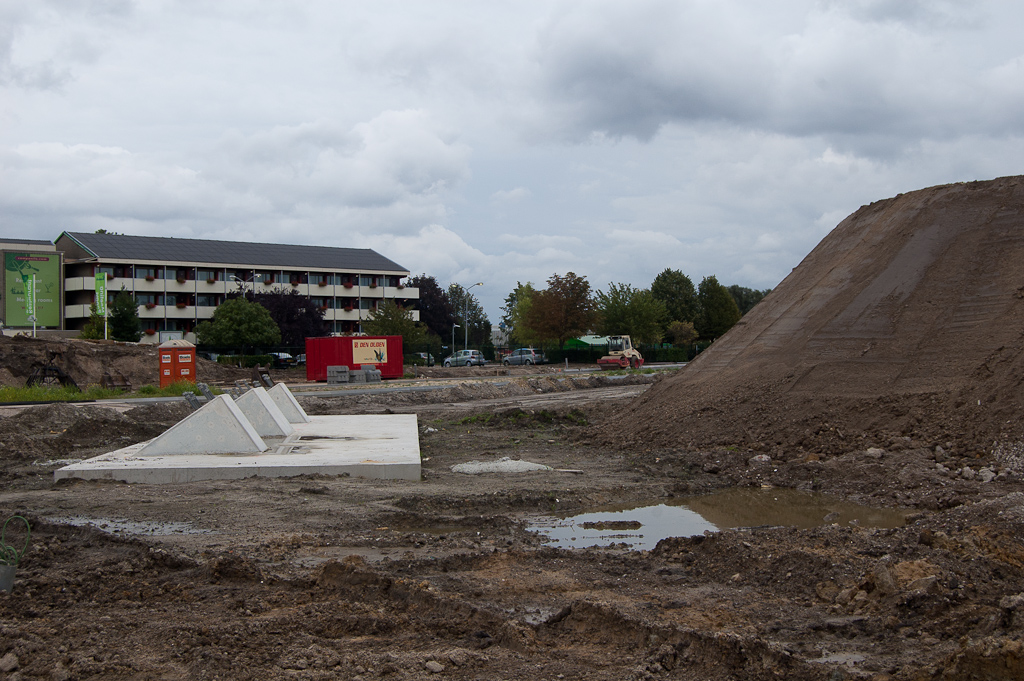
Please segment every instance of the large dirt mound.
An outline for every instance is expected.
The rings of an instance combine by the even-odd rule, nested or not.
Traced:
[[[8,337],[0,335],[0,385],[22,387],[35,369],[45,366],[49,361],[51,354],[55,354],[54,364],[67,373],[84,390],[88,385],[99,384],[104,372],[117,372],[125,376],[135,389],[144,385],[159,385],[158,358],[156,345],[52,338],[33,338],[25,336]],[[203,359],[197,359],[198,380],[214,383],[231,381],[249,376],[250,371],[222,365]]]
[[[606,441],[649,448],[736,445],[770,453],[802,448],[825,453],[896,444],[963,448],[968,453],[991,452],[996,444],[1020,441],[1024,392],[1024,177],[932,187],[864,206],[839,224],[770,295],[685,370],[657,385],[602,431]]]

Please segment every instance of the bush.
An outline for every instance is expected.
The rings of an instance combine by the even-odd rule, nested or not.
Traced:
[[[217,356],[217,363],[232,366],[239,366],[245,368],[250,368],[258,365],[263,366],[273,365],[273,356],[268,354],[254,355],[222,355]]]

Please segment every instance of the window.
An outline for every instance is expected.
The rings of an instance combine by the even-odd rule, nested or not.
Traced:
[[[199,269],[196,276],[197,280],[210,282],[220,280],[220,270],[206,269]]]
[[[143,278],[152,281],[160,276],[162,268],[137,266],[135,269],[135,278]]]
[[[377,277],[372,275],[361,275],[359,278],[359,282],[361,286],[365,286],[372,287],[376,286],[378,283]]]
[[[138,305],[153,306],[162,305],[165,297],[161,294],[147,293],[140,293],[135,295]]]
[[[196,300],[196,305],[199,307],[217,307],[222,301],[220,295],[213,294],[209,295],[197,295]]]
[[[167,267],[165,270],[165,279],[170,280],[186,281],[192,278],[188,268],[181,268]]]

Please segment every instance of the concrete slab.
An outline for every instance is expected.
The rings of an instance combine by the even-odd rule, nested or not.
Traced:
[[[140,453],[148,456],[159,455],[169,456],[174,455],[255,453],[267,451],[268,446],[229,395],[219,395],[213,401],[209,402],[140,448]]]
[[[294,433],[294,428],[269,395],[266,389],[259,387],[250,390],[234,400],[236,404],[246,417],[261,437],[286,437]]]
[[[287,477],[306,474],[347,475],[370,478],[420,480],[420,454],[416,415],[332,416],[313,416],[308,423],[293,424],[296,432],[286,438],[268,439],[269,449],[263,453],[147,455],[145,442],[58,469],[54,474],[55,480],[74,478],[124,481],[129,483],[160,484],[254,477]]]

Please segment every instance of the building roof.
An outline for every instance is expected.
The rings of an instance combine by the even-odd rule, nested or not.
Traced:
[[[64,232],[56,241],[59,249],[64,238],[72,240],[89,257],[120,260],[174,262],[226,265],[240,265],[269,268],[302,269],[308,268],[363,271],[410,272],[398,264],[370,249],[365,249],[193,239],[126,235],[99,233]]]
[[[0,247],[11,245],[21,246],[26,245],[30,245],[36,247],[42,247],[47,249],[45,250],[54,250],[54,244],[48,240],[26,239],[11,238],[5,237],[0,237]]]

